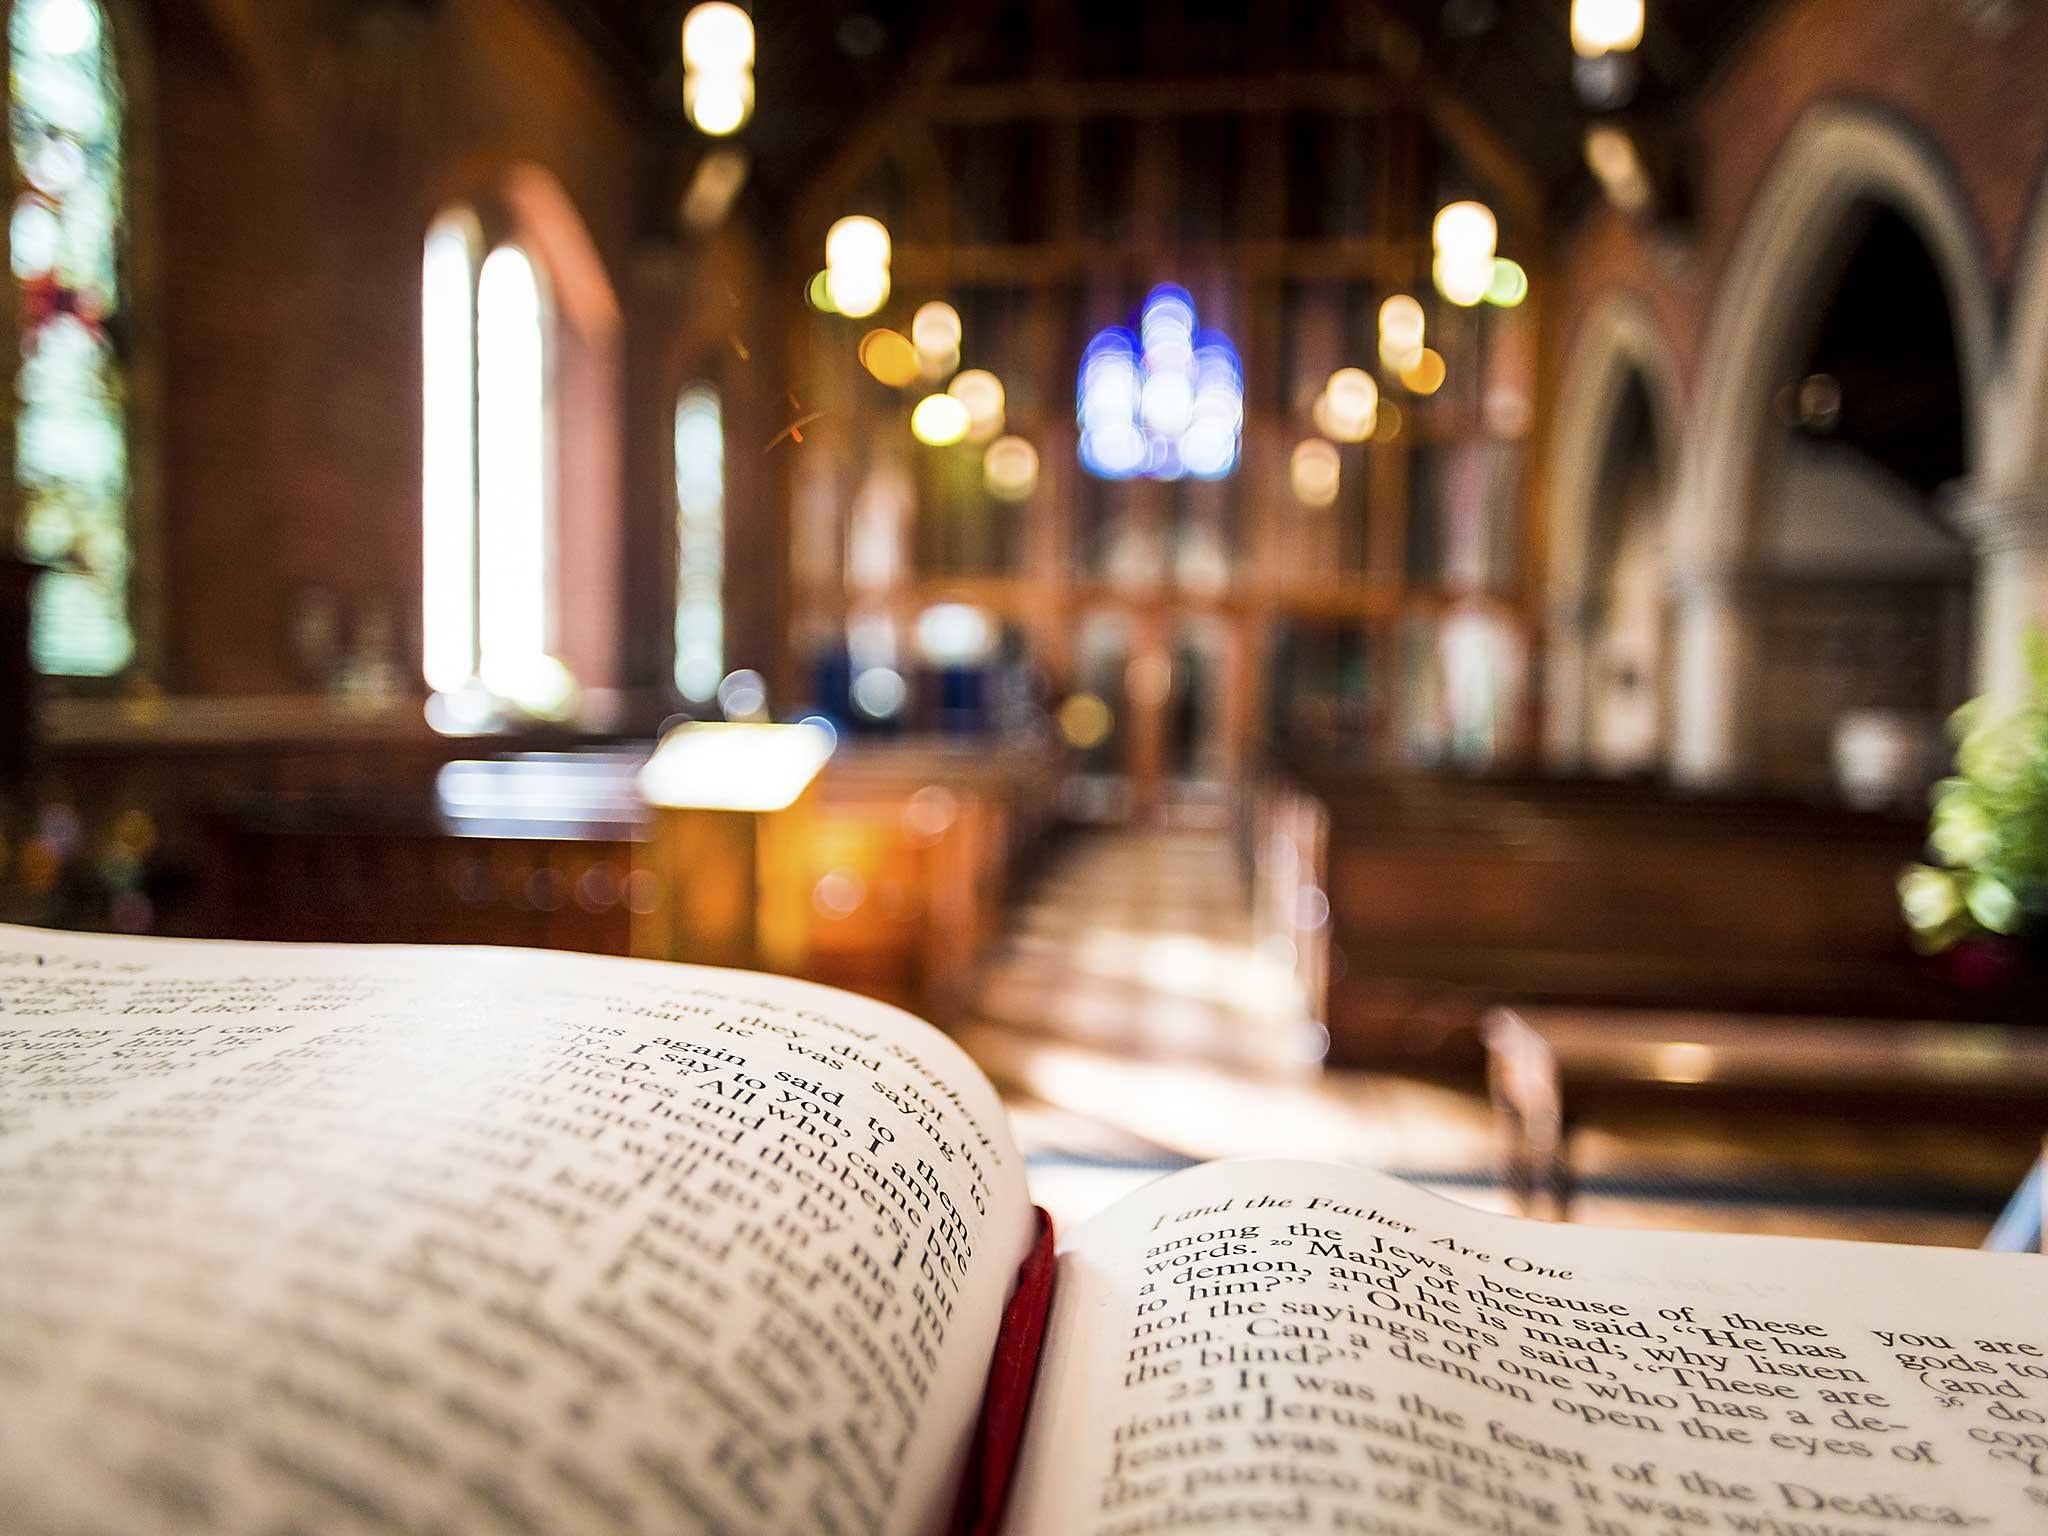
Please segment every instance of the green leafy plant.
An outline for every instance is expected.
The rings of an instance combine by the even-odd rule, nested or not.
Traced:
[[[1979,935],[2031,936],[2048,914],[2048,642],[2036,635],[2028,644],[2030,686],[2026,697],[2015,703],[1980,697],[1963,706],[1951,719],[1950,730],[1957,743],[1956,772],[1934,787],[1928,846],[1936,862],[1912,865],[1901,876],[1898,889],[1902,909],[1920,947],[1937,952]]]

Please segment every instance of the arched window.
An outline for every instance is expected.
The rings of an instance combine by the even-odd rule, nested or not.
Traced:
[[[725,447],[720,400],[716,389],[700,382],[685,390],[678,403],[674,426],[674,462],[677,504],[678,556],[675,632],[675,682],[685,699],[701,703],[714,698],[723,672],[723,584],[725,495]]]
[[[30,651],[36,668],[51,675],[110,676],[125,668],[136,649],[129,599],[131,551],[122,264],[124,229],[123,98],[108,17],[97,0],[15,0],[10,23],[12,206],[9,222],[10,261],[18,291],[20,361],[15,432],[15,471],[21,551],[47,570],[36,588]]]
[[[435,691],[455,691],[480,678],[495,694],[514,696],[550,650],[553,608],[551,586],[553,443],[550,379],[550,315],[541,273],[522,246],[502,243],[482,257],[477,222],[463,212],[439,220],[428,236],[423,264],[423,672]]]

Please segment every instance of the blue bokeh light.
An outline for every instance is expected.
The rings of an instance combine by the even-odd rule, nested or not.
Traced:
[[[1090,473],[1105,479],[1219,479],[1231,473],[1239,462],[1244,414],[1243,369],[1235,347],[1223,332],[1198,327],[1194,300],[1184,287],[1168,283],[1153,288],[1141,307],[1136,328],[1112,325],[1097,333],[1084,350],[1078,372],[1077,413],[1080,464]]]

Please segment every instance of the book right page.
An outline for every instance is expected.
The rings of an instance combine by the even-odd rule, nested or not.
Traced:
[[[1379,1174],[1322,1165],[1257,1161],[1204,1165],[1154,1183],[1073,1232],[1062,1251],[1056,1298],[1008,1527],[1014,1536],[1128,1536],[1186,1532],[1670,1536],[1681,1531],[1833,1536],[1942,1531],[2048,1532],[2048,1265],[2035,1257],[1847,1243],[1555,1226],[1469,1210]]]

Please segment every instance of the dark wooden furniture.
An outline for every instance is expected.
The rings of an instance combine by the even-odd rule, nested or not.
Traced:
[[[319,941],[490,943],[623,954],[648,951],[636,938],[636,922],[668,899],[648,853],[652,817],[635,789],[645,749],[529,754],[445,764],[414,785],[357,792],[335,787],[241,795],[205,816],[204,895],[189,927],[206,936]],[[800,849],[777,876],[798,884],[806,919],[801,974],[945,1017],[969,1000],[978,959],[1000,934],[1008,896],[1056,819],[1058,780],[1053,756],[964,744],[910,742],[842,749],[823,772]]]
[[[1490,1010],[1481,1022],[1505,1179],[1528,1213],[1565,1217],[1573,1194],[1568,1141],[1575,1122],[1610,1111],[1639,1111],[1647,1105],[1719,1106],[1763,1115],[1864,1114],[1932,1123],[1995,1118],[2036,1127],[2048,1124],[2048,1032],[1998,1025],[1754,1016],[1696,1012],[1503,1007]]]
[[[1967,990],[1943,961],[1914,953],[1896,903],[1897,874],[1922,853],[1923,820],[1792,801],[1680,794],[1658,786],[1569,780],[1487,780],[1358,774],[1314,776],[1275,785],[1268,798],[1308,795],[1328,813],[1324,853],[1299,871],[1307,917],[1327,906],[1328,1012],[1334,1060],[1361,1063],[1465,1037],[1483,1008],[1504,1001],[1858,1017],[2005,1018],[2019,999]]]

